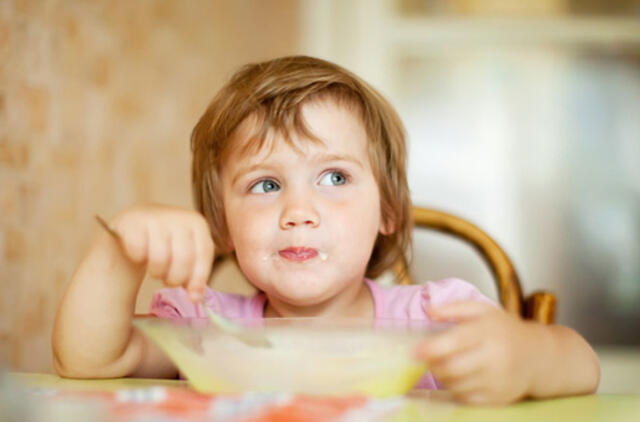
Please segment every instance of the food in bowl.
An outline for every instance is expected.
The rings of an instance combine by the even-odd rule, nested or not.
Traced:
[[[264,392],[286,392],[312,394],[353,394],[360,393],[379,397],[402,394],[410,390],[427,369],[425,364],[414,357],[416,347],[422,338],[446,327],[433,325],[423,321],[305,318],[276,318],[256,320],[235,320],[249,330],[258,330],[269,339],[272,347],[253,347],[215,328],[206,319],[172,320],[150,318],[137,320],[133,323],[163,350],[197,391],[205,393]]]

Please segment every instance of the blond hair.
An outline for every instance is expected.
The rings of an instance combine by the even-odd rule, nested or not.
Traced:
[[[399,259],[404,259],[411,240],[411,206],[406,177],[406,157],[405,132],[401,120],[389,102],[372,87],[350,72],[330,62],[306,56],[291,56],[243,66],[222,88],[213,99],[192,131],[191,146],[193,152],[192,181],[196,208],[205,216],[210,224],[214,242],[219,253],[230,252],[229,237],[222,200],[221,166],[232,150],[234,130],[249,116],[257,116],[261,126],[256,135],[249,139],[243,149],[261,148],[264,144],[267,133],[274,131],[284,135],[286,142],[293,145],[288,133],[300,133],[313,142],[323,142],[312,134],[306,126],[301,114],[302,105],[313,100],[326,98],[356,108],[368,135],[368,154],[381,197],[381,212],[383,220],[394,228],[393,233],[386,235],[378,234],[366,271],[367,277],[376,277],[389,268]]]

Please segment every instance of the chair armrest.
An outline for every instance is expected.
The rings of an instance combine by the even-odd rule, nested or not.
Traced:
[[[493,275],[498,289],[501,304],[508,312],[520,316],[524,314],[523,309],[524,301],[520,284],[515,268],[502,248],[484,231],[465,219],[440,211],[415,206],[413,210],[414,223],[416,227],[421,227],[430,229],[455,236],[463,240],[476,249],[487,264]]]
[[[529,320],[533,320],[545,324],[552,324],[555,322],[556,302],[556,298],[554,294],[544,291],[537,291],[528,296],[525,301],[524,317]]]

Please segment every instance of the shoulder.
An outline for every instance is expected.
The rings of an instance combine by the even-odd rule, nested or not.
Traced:
[[[177,319],[184,318],[207,318],[201,303],[193,303],[188,297],[186,292],[182,287],[177,288],[164,288],[157,291],[152,298],[150,313],[161,318]],[[243,318],[262,317],[262,308],[264,304],[264,300],[261,295],[245,296],[220,292],[214,290],[207,287],[205,291],[204,302],[208,306],[215,311],[231,318]]]
[[[424,308],[457,301],[480,301],[495,304],[492,300],[483,294],[473,285],[465,280],[454,278],[449,278],[437,281],[429,281],[423,284],[386,286],[381,286],[374,282],[370,282],[371,289],[376,307],[376,318],[405,318],[426,319]]]

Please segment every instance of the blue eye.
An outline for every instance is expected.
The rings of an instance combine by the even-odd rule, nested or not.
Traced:
[[[343,172],[337,171],[330,171],[324,175],[320,181],[320,185],[329,186],[343,185],[347,183],[347,178]]]
[[[252,186],[250,192],[253,193],[265,193],[274,192],[280,190],[280,186],[274,181],[270,179],[266,179],[259,182]]]

